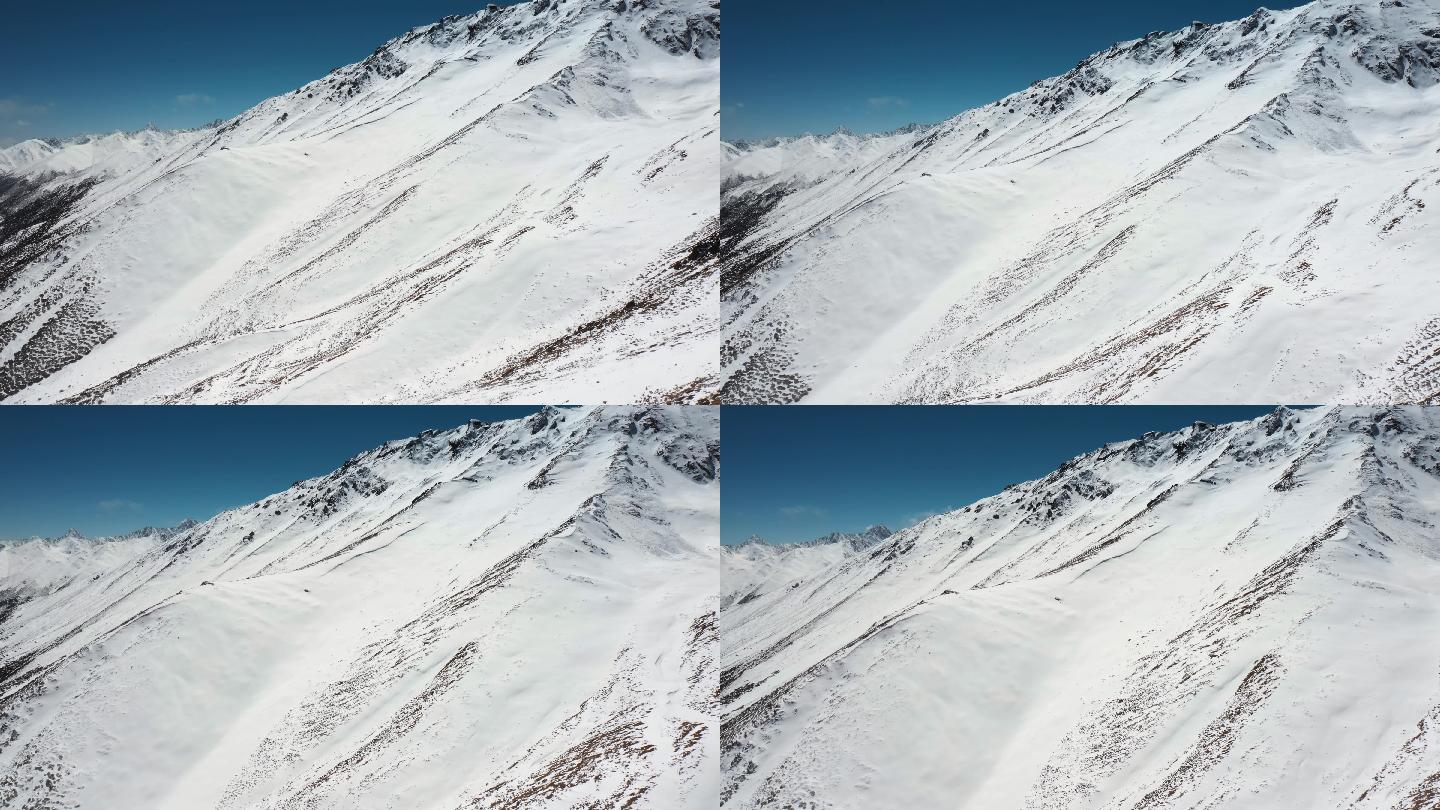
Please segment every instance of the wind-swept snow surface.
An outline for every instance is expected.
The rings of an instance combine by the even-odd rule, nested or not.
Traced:
[[[1440,324],[1433,304],[1440,296],[1440,0],[1323,0],[1287,11],[1260,10],[1243,20],[1152,34],[1096,53],[1065,75],[890,142],[884,152],[833,147],[829,170],[817,172],[815,139],[730,147],[722,221],[723,402],[1421,402],[1440,397]]]
[[[0,398],[18,402],[525,402],[690,401],[718,369],[717,303],[719,8],[715,0],[536,0],[440,21],[391,40],[365,59],[208,129],[176,133],[141,132],[61,142],[29,141],[0,152]]]
[[[794,584],[727,605],[721,611],[723,805],[735,808],[1162,808],[1433,808],[1440,793],[1440,409],[1278,411],[1253,421],[1148,435],[1075,458],[1054,473],[917,525]]]
[[[9,808],[437,808],[708,808],[718,802],[715,565],[718,552],[719,426],[715,409],[658,407],[546,411],[509,423],[481,423],[395,442],[356,457],[334,472],[192,527],[100,542],[67,538],[0,544],[0,691],[0,805]]]

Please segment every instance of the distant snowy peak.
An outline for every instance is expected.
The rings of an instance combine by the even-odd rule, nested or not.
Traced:
[[[42,537],[18,538],[0,541],[16,543],[25,542],[53,543],[62,541],[81,540],[92,542],[103,542],[148,537],[165,537],[179,533],[198,525],[195,519],[188,518],[173,526],[146,526],[119,534],[90,538],[76,528],[67,529],[63,534],[53,537]]]
[[[938,124],[913,122],[892,130],[869,133],[856,133],[847,127],[841,126],[826,134],[805,133],[800,135],[777,136],[753,139],[728,139],[723,142],[728,154],[737,155],[749,152],[807,142],[814,144],[829,144],[838,148],[851,146],[869,141],[881,140],[895,136],[911,134],[927,131]]]
[[[153,552],[158,545],[199,525],[194,519],[188,519],[173,527],[147,527],[109,537],[89,538],[73,527],[59,537],[0,540],[0,626],[7,611],[16,609],[22,603],[53,592],[72,583],[93,580]],[[0,665],[5,657],[0,653]]]
[[[727,626],[733,618],[733,610],[756,602],[765,596],[789,588],[827,568],[864,553],[889,538],[893,534],[886,526],[876,524],[859,533],[834,532],[813,540],[794,543],[772,544],[754,535],[741,544],[723,547],[721,562],[721,627]]]
[[[897,144],[933,128],[935,124],[913,123],[891,131],[866,134],[856,134],[842,127],[826,135],[809,134],[754,140],[725,141],[723,145],[725,158],[725,187],[727,191],[748,185],[809,184],[877,157],[894,149]]]
[[[893,532],[884,525],[875,524],[858,533],[833,532],[811,540],[788,543],[771,543],[758,535],[752,535],[740,544],[725,547],[733,552],[748,549],[769,552],[784,553],[791,550],[833,545],[852,551],[862,550],[889,537]]]
[[[148,167],[174,149],[182,148],[204,137],[213,127],[182,130],[161,130],[152,128],[136,131],[47,140],[33,139],[0,150],[0,172],[47,178],[51,175],[117,176]]]
[[[831,544],[838,544],[852,551],[861,551],[892,536],[893,532],[884,525],[877,524],[869,527],[862,532],[856,533],[833,532],[809,542],[816,545]]]
[[[167,527],[161,526],[148,526],[115,536],[115,539],[128,539],[140,537],[169,537],[187,530],[199,525],[199,520],[188,518],[175,525]]]

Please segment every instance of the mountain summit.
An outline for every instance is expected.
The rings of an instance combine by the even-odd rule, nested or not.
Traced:
[[[1440,111],[1440,1],[1323,0],[1285,11],[1259,10],[1242,21],[1195,25],[1113,45],[1061,75],[922,131],[891,136],[847,152],[805,138],[757,148],[730,148],[722,221],[723,400],[729,402],[1263,402],[1428,401],[1436,397],[1440,323],[1429,303],[1440,297],[1433,255],[1440,255],[1440,166],[1433,123]],[[816,161],[823,146],[836,160]]]
[[[713,375],[717,341],[713,236],[717,218],[719,10],[712,0],[537,0],[440,20],[387,42],[366,58],[209,128],[171,134],[151,131],[62,142],[28,141],[0,153],[0,396],[19,402],[345,402],[685,400],[694,381]]]

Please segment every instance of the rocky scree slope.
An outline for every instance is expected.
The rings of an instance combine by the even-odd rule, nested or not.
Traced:
[[[544,410],[522,420],[470,425],[385,444],[322,476],[178,532],[95,544],[71,569],[30,575],[39,540],[0,547],[11,563],[0,584],[8,606],[0,624],[0,805],[16,808],[429,808],[714,807],[718,797],[714,585],[719,503],[718,417],[705,409],[658,407]]]

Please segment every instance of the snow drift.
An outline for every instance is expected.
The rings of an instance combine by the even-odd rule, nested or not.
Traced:
[[[758,589],[721,609],[722,800],[725,807],[914,808],[1422,808],[1440,800],[1440,636],[1440,544],[1440,408],[1281,410],[1257,420],[1147,435],[1074,458],[1049,475],[916,525],[792,584]]]
[[[718,549],[718,415],[710,408],[652,407],[544,411],[518,421],[469,425],[387,444],[352,459],[339,469],[198,525],[99,542],[69,538],[0,543],[0,760],[0,806],[20,808],[430,808],[713,807],[717,800],[715,560]]]
[[[712,0],[535,0],[442,20],[389,41],[365,59],[211,127],[189,132],[141,132],[60,142],[29,141],[0,152],[0,397],[17,402],[522,402],[683,401],[716,370],[718,276],[713,248],[718,212],[719,3]]]

